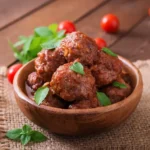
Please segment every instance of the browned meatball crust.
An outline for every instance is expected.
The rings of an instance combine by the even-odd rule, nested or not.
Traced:
[[[98,48],[96,44],[93,39],[92,39],[86,35],[81,32],[77,31],[78,32],[73,32],[67,35],[62,41],[59,48],[63,49],[64,51],[64,55],[67,61],[70,62],[71,62],[78,58],[80,61],[81,62],[85,65],[91,66],[97,58],[97,54]]]
[[[55,51],[47,50],[42,50],[39,54],[38,52],[38,56],[35,60],[35,70],[36,70],[38,75],[42,77],[44,80],[44,82],[52,80],[51,79],[51,77],[54,72],[55,72],[58,67],[66,62],[64,56],[63,57],[63,52],[60,48],[59,50],[53,50]]]
[[[102,51],[99,51],[98,54],[98,59],[97,64],[91,67],[91,69],[92,73],[95,78],[96,82],[96,84],[98,87],[102,87],[102,86],[110,84],[112,81],[116,80],[120,73],[121,73],[123,65],[122,64],[120,60],[116,57],[111,56],[107,54]]]
[[[73,102],[74,103],[70,104],[68,108],[71,109],[84,109],[91,108],[95,108],[99,106],[99,102],[98,102],[97,98],[93,98],[93,99],[82,100]]]
[[[128,87],[124,88],[121,88],[115,87],[111,85],[107,86],[108,87],[103,88],[103,92],[107,93],[106,94],[110,99],[112,103],[115,103],[120,101],[124,99],[130,95],[132,91],[132,89],[130,85],[126,83],[125,82],[122,78],[119,77],[116,81],[117,81],[126,85]]]
[[[48,95],[44,101],[43,100],[42,105],[45,105],[58,108],[66,108],[67,105],[65,101],[64,101],[59,97],[55,95],[52,95],[51,90]]]
[[[50,86],[54,93],[61,97],[63,99],[70,102],[76,100],[80,100],[93,98],[96,92],[95,84],[95,80],[91,73],[91,72],[88,68],[84,67],[84,70],[85,74],[83,75],[73,72],[75,71],[70,70],[70,66],[74,63],[72,62],[63,65],[59,67],[53,75],[50,84]]]
[[[44,82],[43,80],[44,79],[39,76],[39,74],[38,76],[36,72],[32,72],[32,73],[28,75],[27,82],[27,83],[30,87],[31,88],[35,91],[40,87],[42,86]]]

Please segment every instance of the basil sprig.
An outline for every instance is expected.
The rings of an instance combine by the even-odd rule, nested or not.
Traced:
[[[48,139],[47,138],[47,137],[40,132],[38,131],[32,130],[32,129],[29,125],[25,125],[21,128],[15,129],[7,131],[6,136],[7,137],[10,139],[17,141],[21,141],[22,144],[25,145],[29,143],[30,141],[33,142],[42,142]]]
[[[14,44],[9,41],[9,44],[12,49],[14,53],[14,55],[20,62],[25,63],[26,63],[36,57],[38,52],[39,52],[43,49],[48,49],[53,50],[57,47],[58,47],[61,41],[65,36],[65,30],[63,30],[57,31],[58,25],[59,24],[52,24],[47,27],[38,27],[34,29],[34,34],[30,36],[21,36],[19,37],[19,41],[15,43]],[[21,45],[21,49],[20,51],[20,47]]]
[[[116,81],[112,83],[112,85],[118,88],[126,88],[128,87],[124,84]]]
[[[79,62],[75,62],[70,66],[70,70],[71,70],[82,75],[84,75],[85,74],[83,65]]]
[[[117,57],[117,54],[116,54],[109,49],[110,48],[103,47],[102,50],[104,52],[111,56],[116,57]]]
[[[102,104],[104,106],[111,105],[111,102],[109,98],[105,93],[101,92],[97,92],[97,97],[101,105]]]
[[[47,86],[43,86],[43,87],[38,88],[34,95],[34,97],[36,104],[40,105],[46,97],[48,95],[49,89]]]

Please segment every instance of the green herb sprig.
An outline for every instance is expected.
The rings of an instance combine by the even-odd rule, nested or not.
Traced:
[[[38,88],[34,95],[34,97],[36,104],[40,105],[43,101],[43,99],[44,101],[47,95],[48,95],[49,89],[47,86],[43,86],[43,87]]]
[[[128,87],[124,84],[116,81],[112,83],[112,85],[118,88],[123,89],[121,88],[126,88]]]
[[[102,50],[104,52],[111,56],[116,57],[117,57],[117,54],[116,54],[109,49],[110,48],[103,47]]]
[[[29,125],[25,125],[21,128],[10,130],[6,133],[6,137],[7,137],[12,140],[19,141],[21,141],[22,144],[25,145],[29,143],[30,142],[42,142],[47,140],[47,137],[40,132],[38,131],[32,130],[32,129]]]
[[[97,97],[101,105],[102,104],[104,106],[111,105],[111,102],[109,98],[105,93],[101,92],[97,92]]]
[[[85,74],[83,65],[79,62],[75,62],[70,66],[70,70],[71,70],[82,75],[84,75]]]
[[[46,49],[53,50],[60,45],[61,40],[65,37],[65,31],[63,30],[57,31],[58,25],[59,24],[52,24],[47,27],[38,27],[34,29],[34,34],[28,37],[24,36],[20,36],[19,39],[19,41],[13,44],[13,43],[9,41],[9,44],[12,49],[14,53],[14,55],[20,62],[25,63],[26,63],[36,57],[38,52],[39,52],[43,49]]]

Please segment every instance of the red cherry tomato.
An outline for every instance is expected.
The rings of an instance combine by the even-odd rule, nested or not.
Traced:
[[[96,43],[100,50],[101,49],[104,47],[107,47],[107,45],[106,41],[101,38],[96,38],[94,39]]]
[[[118,31],[120,24],[118,19],[115,15],[111,14],[108,14],[104,16],[101,21],[100,25],[103,30],[107,32],[113,33]]]
[[[66,30],[65,34],[66,33],[70,33],[74,31],[76,31],[75,25],[71,22],[69,21],[65,21],[61,22],[58,26],[58,30]]]
[[[13,84],[13,80],[16,73],[22,66],[22,64],[16,64],[12,66],[8,69],[7,76],[7,77],[10,83]]]

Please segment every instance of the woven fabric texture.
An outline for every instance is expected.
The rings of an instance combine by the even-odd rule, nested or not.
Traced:
[[[120,150],[125,149],[130,150],[144,150],[142,149],[150,150],[150,91],[149,93],[150,85],[150,60],[146,61],[137,61],[135,64],[140,70],[142,74],[144,83],[144,89],[143,93],[142,98],[136,110],[123,124],[116,128],[104,133],[97,135],[92,135],[84,137],[77,137],[61,136],[49,133],[45,130],[34,124],[27,119],[22,113],[19,109],[16,103],[14,98],[12,86],[8,83],[6,78],[1,75],[0,78],[0,150],[6,149],[11,150],[20,150],[23,148],[21,144],[17,142],[12,141],[5,138],[5,131],[15,128],[18,128],[25,124],[29,124],[34,129],[43,132],[48,138],[47,142],[37,143],[31,143],[24,147],[26,150],[80,150],[84,149],[89,150],[93,149],[116,150]]]

